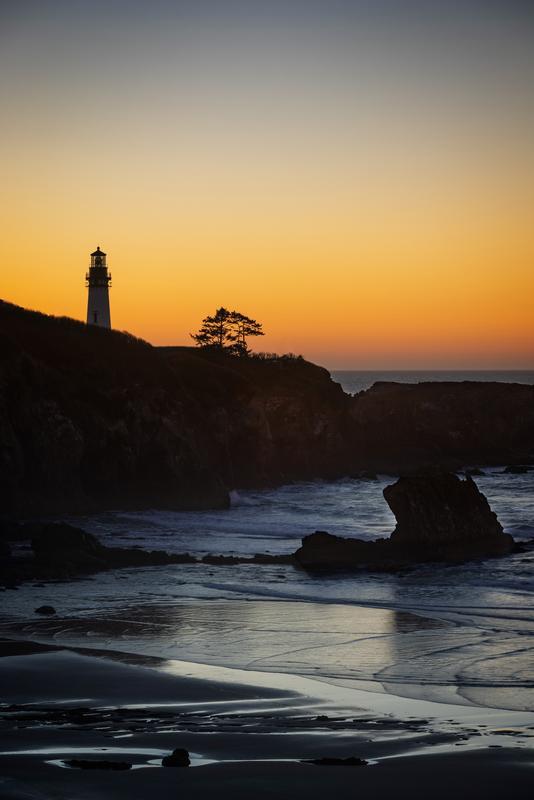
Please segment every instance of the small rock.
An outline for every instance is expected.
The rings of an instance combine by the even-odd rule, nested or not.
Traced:
[[[56,611],[54,607],[49,605],[44,605],[34,609],[35,613],[42,615],[52,615],[56,614]]]
[[[187,750],[183,748],[178,748],[173,751],[171,755],[165,756],[162,760],[162,767],[187,767],[190,765],[190,761],[189,754]]]
[[[531,467],[526,465],[508,465],[503,471],[503,473],[508,474],[526,474],[530,471]]]

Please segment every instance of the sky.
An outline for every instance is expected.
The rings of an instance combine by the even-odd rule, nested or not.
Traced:
[[[90,253],[99,245],[107,254],[112,275],[111,308],[113,325],[157,344],[187,344],[204,317],[223,305],[262,321],[267,336],[252,343],[257,350],[298,353],[334,369],[534,368],[534,2],[519,0],[161,0],[0,0],[0,155],[2,166],[0,298],[49,313],[85,319],[87,296],[84,279]]]

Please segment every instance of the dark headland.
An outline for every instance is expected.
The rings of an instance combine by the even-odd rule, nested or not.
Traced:
[[[54,318],[0,301],[0,477],[3,515],[26,516],[125,507],[209,508],[226,506],[231,488],[259,487],[315,478],[331,479],[380,472],[400,476],[457,470],[466,465],[518,465],[534,462],[534,387],[517,384],[467,382],[406,384],[380,383],[354,397],[346,394],[325,369],[293,356],[268,359],[232,357],[191,348],[157,348],[127,334],[86,325],[67,318]]]

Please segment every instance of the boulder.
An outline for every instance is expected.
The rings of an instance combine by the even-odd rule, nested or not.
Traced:
[[[183,748],[177,748],[170,755],[166,756],[162,759],[162,767],[187,767],[190,765],[190,761],[189,754],[187,750]]]
[[[34,613],[46,616],[50,616],[56,614],[56,611],[54,607],[49,605],[44,605],[35,609]]]

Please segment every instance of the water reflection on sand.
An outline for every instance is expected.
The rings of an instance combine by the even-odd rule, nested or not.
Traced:
[[[169,659],[266,672],[287,673],[318,678],[347,685],[355,681],[374,682],[393,694],[447,702],[466,703],[470,701],[496,707],[527,709],[532,707],[532,646],[530,639],[510,633],[494,634],[490,640],[483,628],[389,608],[375,608],[346,604],[233,599],[229,600],[183,600],[158,604],[140,603],[109,608],[105,614],[77,615],[4,624],[3,631],[9,635],[16,633],[43,642],[55,641],[74,646],[94,646]]]

